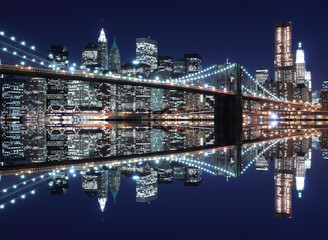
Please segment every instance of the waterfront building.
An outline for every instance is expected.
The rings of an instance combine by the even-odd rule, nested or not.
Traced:
[[[1,78],[0,85],[0,108],[1,112],[0,113],[0,119],[15,120],[19,120],[22,115],[21,109],[22,107],[22,98],[25,85],[25,80],[21,79],[3,78]]]
[[[122,75],[125,76],[135,77],[144,78],[149,78],[150,76],[151,71],[151,67],[147,64],[142,63],[138,61],[134,61],[134,63],[127,63],[123,65],[122,64],[121,71]]]
[[[101,103],[99,102],[97,98],[98,92],[97,84],[98,83],[75,80],[67,82],[67,105],[70,106],[83,106],[88,108],[93,107],[101,107]]]
[[[42,118],[45,116],[47,97],[46,92],[47,94],[47,82],[45,78],[31,78],[25,82],[24,86],[24,90],[21,98],[22,106],[21,108],[24,116],[27,117],[38,117]]]
[[[8,124],[4,124],[0,129],[0,141],[1,139],[0,148],[0,163],[11,163],[17,161],[21,161],[25,160],[24,147],[21,137],[21,126],[19,123],[15,122],[14,123]]]
[[[151,88],[151,110],[154,111],[161,111],[164,109],[169,107],[169,104],[170,90],[164,89],[155,88]]]
[[[158,44],[156,40],[152,40],[149,35],[147,38],[137,38],[136,41],[136,60],[140,62],[141,64],[145,64],[149,66],[150,66],[151,73],[152,72],[157,69]]]
[[[67,100],[68,98],[68,88],[67,81],[58,79],[47,79],[47,107],[50,106],[54,106],[58,107],[63,106],[67,106],[68,104]]]
[[[62,44],[58,44],[56,45],[52,45],[50,50],[47,51],[47,60],[52,63],[51,67],[54,68],[64,69],[68,69],[69,65],[69,54],[67,48]]]
[[[109,68],[109,62],[108,49],[108,45],[106,36],[103,28],[102,27],[98,41],[98,64],[100,65],[100,69],[103,71],[107,71]]]

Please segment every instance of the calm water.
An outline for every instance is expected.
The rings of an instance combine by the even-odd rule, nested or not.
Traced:
[[[15,124],[3,124],[1,128],[2,144],[2,165],[0,169],[0,219],[1,239],[92,239],[96,238],[113,239],[235,239],[243,238],[263,239],[325,239],[323,232],[325,227],[328,210],[324,207],[328,198],[325,184],[327,180],[328,162],[324,161],[327,135],[327,130],[314,131],[256,130],[243,131],[243,145],[228,146],[216,143],[214,131],[211,127],[189,128],[172,125],[168,126],[131,124],[113,124],[106,129],[99,127],[85,127],[78,130],[35,124]]]

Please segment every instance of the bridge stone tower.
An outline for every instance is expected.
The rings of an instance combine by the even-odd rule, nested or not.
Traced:
[[[232,71],[229,72],[228,77],[232,89],[235,94],[217,94],[215,97],[215,121],[216,143],[219,144],[223,144],[240,145],[242,140],[242,84],[242,71],[240,63],[236,63]]]

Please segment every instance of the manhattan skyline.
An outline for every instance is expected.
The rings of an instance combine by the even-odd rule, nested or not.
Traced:
[[[297,51],[298,42],[302,42],[307,66],[312,72],[313,90],[320,90],[323,79],[328,76],[324,71],[326,46],[323,41],[328,34],[325,25],[326,16],[321,13],[327,4],[323,3],[309,6],[301,6],[294,1],[286,2],[279,1],[266,3],[261,5],[257,2],[245,3],[236,1],[236,6],[231,6],[227,3],[204,2],[197,8],[192,4],[166,2],[160,9],[151,1],[142,1],[137,4],[131,1],[126,4],[115,2],[107,5],[105,1],[98,3],[104,7],[100,7],[88,1],[83,1],[78,4],[60,2],[50,7],[54,13],[62,13],[57,16],[51,17],[47,15],[48,7],[33,1],[26,2],[18,1],[14,3],[4,3],[4,8],[10,9],[14,8],[17,13],[15,21],[10,21],[11,17],[9,12],[4,12],[0,17],[1,22],[6,22],[6,26],[1,29],[15,36],[20,39],[36,45],[40,51],[45,52],[53,44],[64,43],[70,53],[70,60],[79,64],[81,60],[81,49],[89,42],[95,42],[102,27],[104,27],[110,46],[115,35],[121,54],[122,62],[126,63],[135,60],[135,38],[149,36],[158,42],[159,56],[168,55],[177,60],[185,53],[196,52],[203,56],[203,66],[208,66],[217,62],[234,61],[243,62],[253,73],[260,67],[268,68],[270,72],[270,79],[273,79],[274,41],[274,23],[293,21],[293,33],[292,50]],[[24,19],[23,11],[28,11],[30,15],[29,19]],[[74,11],[66,11],[62,6],[74,9]],[[316,11],[316,15],[308,15],[312,11]],[[169,13],[170,18],[165,17],[165,13]],[[39,19],[47,19],[46,24]],[[231,11],[220,11],[223,9],[231,9]],[[233,18],[234,14],[238,14],[238,18]],[[275,13],[268,16],[270,11]],[[47,31],[39,31],[43,28]],[[265,16],[265,20],[260,19]],[[22,24],[13,24],[17,22]]]

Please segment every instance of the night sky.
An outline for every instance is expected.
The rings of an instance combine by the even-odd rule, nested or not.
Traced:
[[[36,45],[38,49],[44,52],[49,48],[51,44],[62,43],[67,46],[70,54],[71,62],[81,63],[81,50],[88,43],[97,41],[101,27],[104,27],[111,46],[115,34],[123,62],[131,62],[135,57],[135,38],[149,36],[159,42],[159,55],[170,55],[176,60],[182,57],[184,53],[200,53],[203,57],[203,67],[225,62],[228,56],[230,62],[239,61],[254,74],[257,68],[262,66],[270,69],[270,78],[273,78],[274,42],[274,22],[293,21],[293,50],[297,49],[297,42],[303,43],[308,70],[312,71],[313,86],[314,90],[320,89],[323,78],[328,77],[327,64],[328,44],[328,17],[327,13],[328,1],[283,1],[279,0],[271,1],[173,1],[169,0],[163,1],[132,0],[118,1],[66,1],[59,0],[55,1],[1,1],[0,29],[22,41]]]

